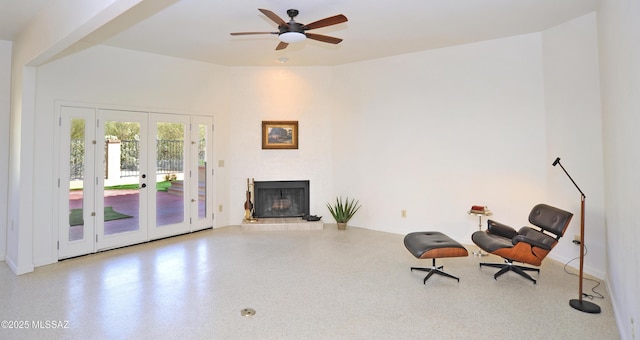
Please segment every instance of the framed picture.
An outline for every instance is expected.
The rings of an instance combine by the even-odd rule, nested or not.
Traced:
[[[298,121],[262,121],[262,149],[298,149]]]

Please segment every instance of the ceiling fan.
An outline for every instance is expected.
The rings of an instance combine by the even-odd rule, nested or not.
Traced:
[[[243,32],[229,33],[233,36],[240,35],[269,34],[277,34],[280,41],[275,50],[281,50],[287,47],[289,43],[293,43],[301,41],[307,38],[323,42],[334,44],[340,43],[343,39],[333,37],[329,36],[305,32],[310,30],[342,23],[348,20],[345,16],[341,14],[316,21],[306,25],[301,23],[295,22],[294,18],[299,14],[299,10],[293,9],[287,10],[287,14],[290,18],[290,22],[286,22],[272,11],[265,9],[259,9],[264,15],[273,21],[278,24],[278,32]]]

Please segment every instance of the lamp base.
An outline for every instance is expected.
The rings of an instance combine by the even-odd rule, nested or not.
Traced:
[[[595,304],[590,302],[577,299],[571,299],[569,302],[570,306],[578,310],[586,313],[597,314],[601,312],[601,310],[599,306]]]

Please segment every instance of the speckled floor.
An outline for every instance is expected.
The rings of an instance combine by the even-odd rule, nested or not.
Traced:
[[[427,339],[477,338],[507,339],[522,338],[558,339],[617,339],[618,335],[610,301],[603,284],[598,289],[606,299],[593,301],[603,309],[601,314],[587,314],[572,309],[567,301],[577,297],[577,278],[565,273],[563,265],[547,258],[543,264],[536,285],[510,272],[493,280],[495,269],[477,266],[480,261],[501,261],[494,256],[440,259],[444,270],[461,278],[460,282],[441,276],[433,276],[423,285],[424,272],[410,272],[410,266],[431,266],[431,260],[416,260],[403,246],[403,236],[352,227],[345,231],[337,231],[335,225],[327,224],[323,230],[295,231],[242,231],[239,226],[210,230],[68,260],[38,268],[32,273],[16,277],[5,263],[0,263],[0,339],[58,338],[65,339]],[[254,316],[242,316],[241,311],[247,307],[257,311]],[[593,283],[585,282],[585,292]]]

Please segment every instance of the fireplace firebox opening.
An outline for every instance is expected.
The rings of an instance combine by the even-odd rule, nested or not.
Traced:
[[[299,181],[254,181],[254,214],[257,218],[280,217],[300,217],[309,215],[309,180],[303,180]]]

